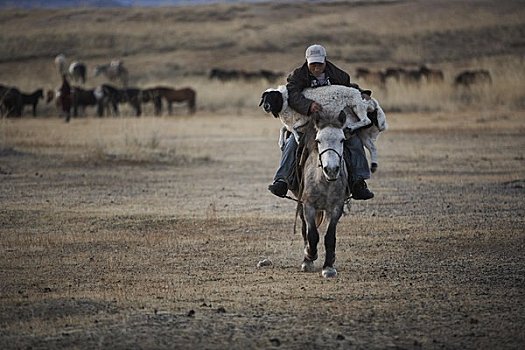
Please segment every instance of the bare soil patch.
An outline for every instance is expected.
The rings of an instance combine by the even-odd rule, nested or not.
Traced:
[[[55,118],[10,120],[2,122],[3,143],[0,156],[0,347],[4,349],[33,348],[71,349],[188,348],[225,349],[267,348],[414,349],[519,349],[525,345],[524,291],[525,285],[524,187],[525,183],[523,113],[389,114],[391,128],[379,139],[380,167],[369,184],[377,197],[367,202],[354,202],[349,215],[343,218],[338,228],[337,279],[326,280],[316,273],[301,273],[302,238],[293,232],[295,203],[274,197],[266,190],[278,161],[277,137],[278,121],[261,114],[235,117],[198,114],[191,118],[74,119],[70,126]],[[260,269],[255,265],[266,257],[273,265]],[[152,136],[158,141],[149,147]]]

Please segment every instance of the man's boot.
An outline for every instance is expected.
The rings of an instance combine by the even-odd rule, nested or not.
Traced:
[[[374,197],[374,195],[367,187],[367,185],[365,181],[361,179],[362,180],[358,180],[354,181],[351,187],[352,199],[359,200],[366,200],[370,199]]]
[[[278,197],[285,197],[287,193],[288,189],[288,187],[287,183],[283,180],[275,180],[274,183],[268,186],[268,190]]]

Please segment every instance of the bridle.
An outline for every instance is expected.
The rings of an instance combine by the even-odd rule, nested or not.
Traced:
[[[322,158],[321,160],[321,158],[323,154],[329,151],[333,151],[339,158],[339,164],[341,164],[342,160],[342,155],[336,150],[332,148],[328,148],[320,152],[318,156],[319,164],[318,166],[323,168]]]

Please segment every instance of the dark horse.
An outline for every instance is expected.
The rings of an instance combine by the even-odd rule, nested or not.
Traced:
[[[157,116],[161,115],[162,109],[162,103],[161,88],[150,88],[146,89],[142,89],[142,101],[143,103],[147,103],[152,102],[154,105],[154,114]]]
[[[102,105],[97,97],[95,93],[95,89],[85,89],[78,87],[73,87],[71,90],[71,99],[73,111],[73,116],[78,116],[78,108],[80,107],[84,111],[86,106],[97,106],[97,115],[102,117]]]
[[[315,114],[304,130],[302,151],[298,166],[298,172],[300,181],[299,188],[292,191],[298,199],[297,211],[301,219],[302,225],[302,234],[304,242],[304,259],[301,267],[302,271],[311,272],[314,268],[314,262],[318,257],[317,245],[319,241],[319,233],[318,228],[323,220],[328,220],[327,230],[324,238],[325,252],[325,258],[322,271],[322,275],[327,278],[336,276],[337,272],[335,268],[336,227],[342,214],[346,196],[348,174],[343,157],[343,142],[345,138],[343,128],[346,121],[345,115],[327,118]]]
[[[23,104],[22,101],[22,94],[17,88],[13,87],[6,86],[0,85],[0,107],[1,115],[21,117]]]
[[[99,99],[100,104],[101,102],[101,112],[100,116],[104,115],[103,114],[104,110],[106,110],[108,116],[111,110],[113,116],[119,116],[119,110],[118,106],[119,100],[119,89],[111,85],[106,84],[102,84],[95,89],[95,94]]]
[[[32,113],[33,117],[36,117],[37,113],[36,112],[37,105],[39,101],[39,99],[43,99],[44,98],[43,89],[39,89],[30,94],[21,93],[23,106],[27,105],[31,105],[32,107]]]
[[[105,107],[105,109],[109,110],[110,106],[113,110],[113,115],[118,117],[119,111],[118,104],[125,103],[129,103],[135,111],[135,115],[138,117],[142,114],[142,110],[141,106],[142,100],[142,91],[137,88],[129,88],[119,89],[111,85],[107,84],[103,84],[95,90],[99,96],[102,106],[102,111]]]
[[[137,117],[141,116],[142,112],[141,104],[142,102],[142,91],[137,88],[124,88],[119,90],[118,102],[123,103],[129,103],[134,110]]]

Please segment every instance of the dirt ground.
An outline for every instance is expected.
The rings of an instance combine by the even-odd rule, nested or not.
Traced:
[[[320,274],[320,260],[314,273],[301,273],[302,237],[293,231],[295,203],[272,195],[266,190],[278,162],[277,133],[280,123],[262,112],[233,117],[198,114],[192,117],[100,119],[91,117],[73,120],[69,125],[56,118],[2,120],[0,159],[0,349],[270,349],[520,349],[525,347],[525,161],[524,112],[485,112],[388,115],[390,129],[379,138],[380,166],[368,184],[377,197],[366,202],[352,202],[350,213],[339,222],[337,237],[337,279],[325,280]],[[258,260],[269,258],[273,266],[257,268]],[[124,137],[127,150],[117,148]],[[140,152],[128,151],[133,143]]]

